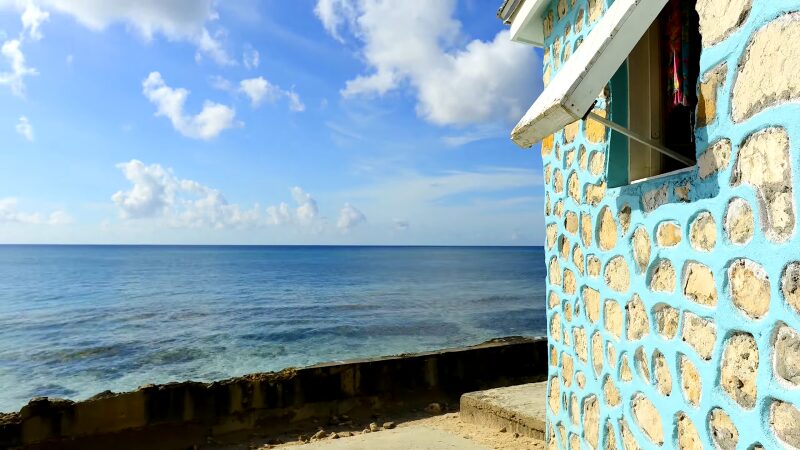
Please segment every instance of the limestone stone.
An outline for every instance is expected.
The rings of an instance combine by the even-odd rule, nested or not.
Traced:
[[[716,119],[717,97],[719,88],[725,83],[727,71],[727,64],[722,64],[707,72],[703,77],[699,85],[699,96],[698,100],[696,126],[699,128],[704,127],[712,123]]]
[[[577,396],[573,392],[570,396],[570,402],[569,415],[571,420],[573,424],[578,425],[580,417],[580,413]]]
[[[580,247],[576,245],[573,249],[572,253],[573,261],[578,271],[582,274],[584,273],[584,265],[583,252]]]
[[[800,412],[795,405],[784,401],[776,400],[770,405],[770,425],[777,438],[793,448],[800,448]]]
[[[576,136],[580,128],[580,121],[575,121],[565,126],[563,134],[564,138],[564,143],[567,144],[574,142]],[[556,67],[558,67],[559,58],[555,60],[556,62]]]
[[[551,35],[553,28],[553,19],[554,21],[553,10],[549,11],[548,12],[543,21],[543,29],[544,37],[548,37]]]
[[[544,69],[542,78],[543,86],[546,87],[548,86],[552,78],[552,67],[549,63]],[[548,137],[552,138],[552,135]],[[544,154],[544,149],[543,152]]]
[[[566,260],[569,254],[570,248],[570,243],[568,239],[564,236],[562,235],[559,239],[559,247],[562,260],[566,262]]]
[[[568,60],[572,53],[572,47],[568,46],[565,46],[564,51],[563,50],[561,58],[563,64],[564,63]]]
[[[776,104],[800,99],[800,82],[793,74],[796,63],[800,58],[800,14],[796,13],[786,14],[770,22],[755,33],[749,43],[739,63],[740,68],[732,92],[732,114],[734,121],[741,122]]]
[[[657,332],[664,338],[670,340],[676,336],[678,330],[679,316],[679,311],[675,308],[660,302],[653,309],[653,317],[656,329]]]
[[[568,346],[572,346],[571,336],[572,336],[569,331],[565,326],[563,329],[563,333],[564,345]]]
[[[578,215],[573,211],[567,211],[565,217],[565,229],[570,233],[574,235],[578,232]]]
[[[577,173],[572,172],[568,179],[568,192],[569,196],[573,199],[576,204],[580,204],[581,201],[580,196],[581,195],[579,181]],[[574,154],[574,152],[570,152],[570,154]]]
[[[638,295],[634,294],[632,298],[626,306],[627,324],[627,339],[632,341],[640,339],[648,334],[650,329],[649,320],[644,304]]]
[[[690,226],[690,233],[689,237],[691,246],[696,250],[708,252],[712,250],[716,243],[716,223],[710,212],[704,211],[698,215],[692,222]]]
[[[664,440],[664,433],[661,416],[654,404],[643,394],[639,393],[634,396],[632,403],[632,409],[634,418],[636,423],[650,441],[659,446],[663,444]]]
[[[615,385],[611,377],[605,376],[603,384],[603,389],[605,401],[608,406],[613,407],[618,406],[621,402],[620,394],[618,389]]]
[[[595,277],[593,278],[599,277],[601,270],[601,261],[597,256],[593,255],[589,255],[587,258],[587,274],[591,277]]]
[[[689,202],[690,198],[691,186],[690,182],[685,184],[676,186],[674,190],[675,196],[679,201],[684,202]]]
[[[702,383],[699,372],[696,367],[685,355],[680,355],[680,370],[681,386],[684,398],[686,402],[694,406],[698,406],[702,395]]]
[[[600,425],[600,406],[596,396],[592,395],[584,400],[583,405],[583,425],[584,437],[587,443],[593,448],[598,449]]]
[[[575,352],[579,359],[585,363],[588,362],[588,349],[586,331],[583,327],[577,327],[573,329],[574,344],[575,346]]]
[[[564,280],[563,289],[565,294],[571,295],[576,292],[576,278],[573,272],[569,269],[564,269]]]
[[[552,45],[552,59],[553,65],[556,70],[560,67],[560,60],[559,55],[561,54],[562,42],[562,38],[556,38]],[[572,142],[567,140],[566,135],[568,131],[566,130],[569,125],[564,129],[563,133],[566,143]],[[557,159],[560,159],[560,157],[557,152]],[[574,133],[572,137],[574,140]]]
[[[581,442],[580,438],[577,434],[573,433],[570,433],[570,441],[569,450],[581,450]]]
[[[696,262],[688,261],[684,268],[684,276],[683,291],[685,296],[697,303],[705,306],[712,307],[717,304],[717,292],[714,277],[711,269],[704,265]]]
[[[558,425],[558,429],[560,438],[559,442],[563,443],[561,447],[559,448],[565,448],[567,443],[566,438],[566,430],[563,424],[559,423]]]
[[[552,346],[550,346],[550,350],[549,361],[551,366],[558,366],[558,358],[556,349]]]
[[[661,259],[653,263],[650,278],[650,289],[655,292],[665,292],[669,293],[675,291],[676,279],[676,275],[675,270],[670,260],[666,259]]]
[[[605,329],[618,340],[621,337],[623,324],[621,307],[617,301],[613,300],[605,300],[604,311],[604,321]]]
[[[555,169],[553,176],[553,188],[555,193],[559,194],[563,192],[564,188],[564,183],[562,171],[559,169]]]
[[[550,408],[553,414],[557,415],[560,410],[561,401],[560,394],[560,388],[559,381],[558,377],[552,377],[550,381],[548,401]]]
[[[720,383],[727,394],[740,405],[745,408],[754,408],[757,395],[756,378],[759,360],[758,351],[755,340],[752,335],[745,333],[736,333],[730,337],[725,346],[721,363]]]
[[[585,187],[585,193],[584,197],[587,204],[594,206],[598,205],[603,199],[605,197],[606,185],[605,181],[598,184],[587,184]]]
[[[557,235],[558,228],[556,224],[551,223],[547,225],[546,230],[546,236],[547,250],[551,250],[555,244]]]
[[[709,415],[709,426],[712,439],[719,450],[735,450],[738,444],[739,438],[738,430],[726,412],[719,408],[714,408]]]
[[[586,314],[588,319],[591,323],[596,323],[600,317],[600,293],[596,290],[585,286],[582,290],[582,297],[584,301]]]
[[[774,359],[773,365],[776,376],[793,387],[800,386],[800,333],[796,330],[781,323],[776,329],[774,341],[774,346],[772,354]]]
[[[560,286],[562,279],[561,272],[561,268],[557,258],[556,257],[552,257],[549,264],[548,271],[548,275],[551,285],[556,286]]]
[[[669,367],[665,357],[660,351],[656,350],[653,356],[653,372],[657,389],[662,395],[669,396],[672,391],[672,379]]]
[[[650,383],[650,368],[647,355],[646,354],[643,347],[639,347],[634,353],[634,363],[637,369],[639,374],[642,378],[645,383],[648,384]]]
[[[556,142],[554,147],[555,156],[556,160],[560,161],[561,159],[561,157],[560,146],[558,142]]]
[[[602,175],[605,171],[605,153],[598,151],[596,151],[591,154],[590,161],[590,173],[593,175],[598,176]]]
[[[582,242],[585,247],[589,247],[592,242],[592,228],[591,215],[587,213],[581,213],[580,218],[580,224],[581,236]]]
[[[579,388],[582,389],[585,387],[586,383],[586,377],[584,373],[579,371],[578,373],[577,371],[575,378],[576,378],[576,382]]]
[[[567,13],[568,9],[567,3],[567,0],[559,0],[557,6],[557,17],[560,21]]]
[[[781,281],[781,288],[785,300],[796,312],[800,313],[800,262],[790,262],[784,270]]]
[[[617,292],[625,292],[629,289],[630,283],[630,274],[628,266],[625,261],[621,256],[616,256],[607,263],[605,269],[605,280],[607,285],[613,290]]]
[[[753,238],[755,227],[753,212],[750,204],[741,198],[734,198],[729,203],[726,212],[724,225],[724,229],[728,239],[735,244],[742,245],[747,243]]]
[[[679,225],[673,222],[663,222],[659,224],[657,232],[657,242],[660,247],[673,247],[677,245],[681,242],[681,229]]]
[[[785,129],[774,127],[759,131],[747,137],[739,150],[731,181],[732,185],[737,186],[743,184],[750,185],[755,189],[759,202],[761,225],[768,239],[777,242],[783,242],[791,236],[795,227],[795,210],[793,198],[789,137]]]
[[[619,220],[622,230],[623,234],[627,233],[631,223],[631,208],[627,203],[619,210]]]
[[[591,339],[591,346],[592,364],[596,376],[599,376],[602,371],[604,366],[603,355],[603,350],[602,339],[599,332],[593,332]]]
[[[608,421],[607,419],[605,429],[606,427],[605,436],[606,436],[605,441],[605,450],[618,450],[615,433],[612,425],[609,419]]]
[[[744,22],[750,12],[751,6],[751,0],[698,0],[696,6],[700,19],[700,30],[704,47],[709,47],[721,41]]]
[[[574,372],[574,363],[571,355],[567,353],[561,353],[561,361],[560,365],[561,369],[561,374],[563,379],[563,383],[565,387],[570,387],[572,384]]]
[[[583,26],[584,17],[585,13],[583,9],[580,9],[577,14],[575,23],[574,28],[575,33],[577,34],[581,33]]]
[[[710,360],[715,345],[716,337],[716,329],[715,325],[711,320],[702,318],[691,312],[685,311],[683,317],[683,321],[682,340],[692,347],[697,352],[699,356],[706,360]]]
[[[761,318],[768,312],[770,304],[770,283],[766,272],[759,264],[747,259],[740,259],[735,261],[728,269],[728,275],[730,288],[730,292],[733,304],[746,314],[749,318],[757,319]]]
[[[556,293],[552,291],[551,291],[549,295],[549,301],[548,301],[550,309],[557,307],[559,303],[559,299]]]
[[[601,143],[605,141],[606,137],[606,127],[601,123],[589,117],[585,122],[586,129],[585,130],[585,135],[587,140],[592,143]],[[606,111],[602,109],[594,109],[594,113],[601,117],[605,118],[607,115]]]
[[[598,225],[598,243],[600,248],[604,250],[609,250],[616,246],[618,234],[616,222],[613,215],[608,207],[603,207],[600,213]]]
[[[606,344],[606,351],[608,364],[611,368],[616,367],[617,361],[616,348],[609,340]]]
[[[590,24],[594,22],[602,15],[604,7],[604,2],[601,0],[589,0],[588,5],[588,23]]]
[[[681,450],[703,450],[703,445],[698,432],[693,422],[685,414],[681,413],[677,417],[677,427],[678,449]]]
[[[572,320],[572,309],[569,301],[565,300],[562,308],[564,315],[564,317],[567,322],[571,322]]]
[[[635,436],[633,434],[624,419],[620,419],[620,432],[624,450],[640,450],[641,448],[639,446]]]
[[[668,186],[664,184],[664,186],[645,192],[642,197],[642,205],[645,212],[650,213],[668,202]]]
[[[645,271],[650,261],[651,243],[649,235],[644,227],[638,227],[633,234],[632,242],[634,259],[640,273]]]
[[[584,171],[588,170],[588,154],[586,148],[582,144],[579,148],[578,155],[579,165],[580,169]]]
[[[555,312],[551,317],[550,322],[550,335],[555,341],[560,341],[561,329],[561,322],[559,313]]]
[[[731,153],[731,142],[727,139],[723,139],[713,143],[706,149],[704,153],[699,156],[697,163],[700,178],[705,179],[716,173],[727,168],[730,161]]]
[[[557,217],[562,217],[563,215],[563,202],[562,200],[558,200],[554,205],[553,210],[553,214]]]
[[[621,363],[620,364],[620,371],[619,378],[624,382],[628,382],[632,380],[632,372],[629,365],[627,353],[620,356]]]

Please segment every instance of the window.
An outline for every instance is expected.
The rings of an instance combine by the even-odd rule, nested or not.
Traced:
[[[697,13],[695,9],[695,0],[670,0],[628,56],[627,63],[621,70],[627,69],[627,116],[628,128],[632,133],[650,140],[694,162],[696,155],[694,129],[697,102],[696,87],[699,71],[699,61],[701,46]],[[628,182],[635,181],[667,173],[687,167],[687,163],[678,160],[634,139],[628,138]],[[618,116],[616,105],[611,116]]]

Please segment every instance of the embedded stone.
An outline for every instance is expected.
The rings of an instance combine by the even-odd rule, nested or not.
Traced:
[[[571,337],[571,335],[569,331],[565,328],[563,330],[563,334],[564,344],[567,346],[572,346]]]
[[[590,214],[586,213],[581,213],[580,220],[581,237],[583,245],[586,247],[590,246],[592,242],[592,227],[591,218]]]
[[[713,440],[719,450],[736,450],[738,444],[739,438],[738,430],[726,412],[719,408],[714,408],[709,415],[709,426]]]
[[[606,349],[608,365],[612,367],[616,367],[617,360],[616,357],[616,349],[612,343],[607,341],[606,345]]]
[[[577,372],[575,377],[576,379],[577,384],[580,389],[584,388],[586,384],[586,377],[584,373],[579,371],[580,372]]]
[[[622,230],[623,234],[627,233],[631,223],[631,208],[627,203],[619,210],[619,220]]]
[[[685,414],[681,413],[677,417],[677,427],[678,449],[681,450],[701,450],[704,448],[698,432],[693,422]]]
[[[585,329],[581,327],[573,328],[573,333],[575,349],[575,352],[579,359],[585,363],[588,361],[588,349],[586,333]]]
[[[580,438],[577,434],[573,433],[570,433],[570,441],[569,450],[581,450],[581,442]]]
[[[628,382],[632,380],[632,372],[628,360],[627,353],[620,356],[621,361],[620,366],[620,375],[619,373],[620,379],[624,382]]]
[[[751,0],[697,0],[696,9],[700,18],[700,30],[702,37],[703,47],[709,47],[723,40],[743,23],[749,14],[751,7]]]
[[[731,182],[735,187],[745,183],[755,189],[759,202],[761,225],[767,238],[775,242],[783,242],[792,236],[795,226],[795,211],[793,195],[789,138],[785,128],[768,128],[750,135],[744,142],[739,151]]]
[[[602,371],[604,365],[603,360],[603,354],[602,339],[599,332],[594,332],[591,338],[591,345],[592,363],[596,376],[599,376]]]
[[[628,266],[625,261],[621,256],[616,256],[607,263],[605,269],[605,280],[607,285],[613,290],[617,292],[625,292],[629,289],[630,283],[630,274]]]
[[[558,228],[556,224],[551,223],[546,226],[546,234],[547,250],[551,250],[555,244],[557,235]]]
[[[605,171],[605,153],[598,151],[596,151],[591,154],[590,161],[590,173],[595,176],[601,176]]]
[[[717,292],[714,278],[711,269],[704,265],[696,262],[687,262],[684,269],[684,285],[683,290],[686,297],[701,305],[712,307],[717,304]]]
[[[570,302],[566,300],[564,302],[563,308],[564,316],[566,321],[569,322],[572,320],[572,309],[570,306]]]
[[[719,88],[725,83],[727,70],[727,65],[723,64],[718,66],[706,73],[699,84],[698,93],[698,98],[696,127],[701,128],[711,124],[716,118],[717,101]]]
[[[569,175],[568,181],[568,192],[569,196],[573,199],[576,204],[580,204],[580,189],[578,177],[577,173],[574,172]],[[575,152],[570,152],[571,155]]]
[[[551,366],[556,366],[558,365],[557,352],[555,348],[556,347],[550,346],[550,350],[549,361]]]
[[[544,168],[544,180],[546,185],[549,185],[551,182],[551,176],[552,174],[551,167],[548,163]]]
[[[702,383],[699,372],[696,367],[685,355],[680,355],[680,375],[682,392],[686,402],[694,406],[698,406],[699,404],[702,393]]]
[[[552,377],[550,381],[548,402],[551,410],[554,415],[558,414],[560,410],[561,401],[560,396],[560,390],[559,381],[558,377]]]
[[[573,262],[580,273],[584,273],[584,267],[583,252],[581,248],[576,245],[573,249],[572,255],[573,257]]]
[[[603,387],[604,397],[607,405],[613,407],[618,406],[621,402],[620,394],[611,377],[606,376],[603,383]]]
[[[549,308],[555,308],[559,303],[559,299],[556,293],[552,291],[551,291],[549,295]]]
[[[599,277],[601,270],[601,261],[597,256],[593,255],[589,255],[587,258],[587,274],[591,277],[595,277],[593,278]]]
[[[620,425],[620,431],[621,437],[623,444],[624,450],[642,450],[639,446],[635,436],[633,435],[624,419],[620,419],[619,423]]]
[[[787,402],[776,400],[770,405],[770,425],[777,438],[793,448],[800,448],[800,410],[795,406]]]
[[[598,184],[587,184],[585,187],[585,193],[584,197],[587,203],[593,206],[598,205],[603,199],[605,197],[606,185],[605,181]]]
[[[699,356],[706,360],[710,360],[714,347],[716,339],[716,328],[714,323],[710,320],[702,318],[690,312],[685,311],[683,317],[683,323],[682,340],[692,347],[697,352]]]
[[[640,272],[645,272],[650,260],[651,244],[649,236],[644,227],[638,227],[634,232],[632,240],[634,259]]]
[[[556,286],[561,286],[561,268],[557,258],[553,257],[550,261],[548,269],[548,275],[551,285]]]
[[[557,6],[557,16],[559,20],[563,18],[566,14],[568,9],[567,4],[567,0],[559,0]]]
[[[575,121],[565,126],[563,134],[564,138],[564,143],[567,144],[574,142],[580,127],[580,121]],[[556,67],[558,67],[559,59],[555,59]]]
[[[590,117],[585,122],[585,135],[587,140],[592,143],[603,143],[606,139],[606,131],[607,133],[606,126]],[[592,111],[599,116],[604,118],[608,115],[605,110],[596,108]]]
[[[773,353],[774,360],[773,365],[776,374],[778,378],[793,386],[800,386],[800,333],[796,330],[788,326],[780,324],[775,333]]]
[[[616,441],[616,438],[613,427],[609,419],[606,422],[606,435],[605,450],[616,450],[618,449]]]
[[[590,24],[594,22],[602,15],[604,7],[604,1],[600,0],[588,0],[588,23]]]
[[[553,177],[553,184],[554,192],[558,194],[562,193],[564,189],[564,182],[563,178],[562,171],[558,169],[555,169]]]
[[[605,300],[604,311],[604,321],[605,329],[618,340],[621,337],[623,324],[621,307],[617,301],[613,300]]]
[[[565,387],[571,387],[574,373],[574,364],[571,355],[566,353],[562,353],[561,358],[561,373]]]
[[[568,256],[570,249],[570,243],[568,239],[564,236],[561,236],[559,240],[560,244],[559,246],[562,260],[566,260]]]
[[[640,339],[648,334],[650,328],[649,321],[644,304],[637,294],[635,294],[626,306],[627,324],[627,339],[632,341]]]
[[[650,369],[647,356],[644,351],[643,347],[638,347],[634,354],[634,363],[640,375],[645,383],[650,383]]]
[[[583,425],[584,437],[587,443],[593,448],[598,448],[600,420],[600,406],[596,396],[592,395],[584,400],[583,405]]]
[[[580,169],[584,171],[588,169],[588,154],[586,150],[585,146],[581,145],[579,148],[578,153],[578,157],[579,165]]]
[[[777,104],[797,100],[800,96],[800,84],[792,69],[800,58],[800,14],[796,12],[783,15],[772,21],[754,33],[739,63],[740,68],[732,92],[732,115],[735,122],[741,122],[764,110]],[[735,0],[739,3],[745,0]]]
[[[551,207],[551,203],[549,193],[545,193],[545,214],[546,216],[550,216],[552,211]]]
[[[675,196],[679,201],[684,202],[689,202],[691,189],[691,184],[687,182],[686,184],[676,186],[674,190]]]
[[[577,425],[580,417],[580,413],[578,404],[578,400],[577,396],[573,393],[570,397],[570,404],[569,415],[571,420],[573,424]]]
[[[681,230],[680,226],[673,222],[663,222],[659,224],[657,231],[657,242],[660,247],[673,247],[677,245],[681,242]]]
[[[550,335],[555,341],[560,341],[561,329],[561,324],[559,312],[555,312],[551,317],[550,324]]]
[[[734,198],[729,203],[726,212],[724,225],[724,229],[728,239],[735,244],[742,245],[747,243],[753,238],[755,227],[753,212],[750,204],[741,198]]]
[[[554,148],[554,135],[551,134],[543,139],[541,143],[541,151],[542,157],[546,157],[550,155]]]
[[[574,29],[576,34],[577,34],[581,33],[583,25],[584,15],[585,13],[583,9],[580,9],[577,14]]]
[[[728,269],[728,273],[731,297],[734,304],[738,308],[751,318],[758,319],[762,317],[767,313],[769,309],[771,293],[770,290],[770,283],[766,271],[758,264],[747,259],[740,259],[735,261]]]
[[[574,273],[569,269],[564,269],[564,281],[563,288],[565,293],[569,295],[576,293],[576,279]]]
[[[666,259],[661,259],[654,263],[651,272],[650,289],[655,292],[674,292],[676,283],[676,275],[675,270],[670,260]]]
[[[600,314],[600,293],[596,290],[585,286],[582,290],[582,297],[584,301],[586,314],[588,319],[591,323],[595,323],[599,320]]]
[[[781,284],[782,292],[785,300],[796,312],[800,313],[800,262],[793,262],[788,264],[782,275]]]
[[[664,434],[661,416],[654,404],[646,397],[640,393],[635,395],[632,404],[632,409],[634,417],[636,423],[650,441],[659,446],[663,444],[664,440]]]
[[[727,139],[722,139],[712,144],[706,149],[704,153],[699,156],[697,163],[700,178],[705,179],[725,169],[729,165],[731,154],[731,142]]]
[[[653,309],[653,316],[657,332],[664,338],[670,340],[676,336],[678,330],[679,312],[677,309],[665,304],[659,303]]]
[[[578,215],[573,211],[567,211],[565,218],[565,228],[568,232],[572,234],[576,234],[578,230]]]
[[[558,200],[555,204],[553,208],[553,214],[557,217],[562,217],[563,215],[563,202],[562,200]]]
[[[756,376],[758,368],[759,358],[758,351],[755,340],[752,335],[745,333],[737,333],[730,337],[725,347],[723,354],[721,368],[720,383],[727,394],[740,405],[745,408],[754,408],[757,394]]]
[[[604,207],[600,213],[600,219],[598,225],[598,242],[601,249],[606,250],[612,249],[617,244],[617,226],[614,218],[608,207]]]
[[[664,356],[660,351],[656,350],[653,357],[653,372],[657,389],[662,395],[669,396],[672,391],[672,379],[667,361]]]
[[[716,223],[712,215],[707,211],[701,213],[695,218],[690,227],[690,244],[696,250],[708,252],[712,250],[716,243]]]
[[[668,186],[664,184],[664,186],[645,192],[642,197],[642,202],[643,208],[646,213],[650,213],[668,202]]]

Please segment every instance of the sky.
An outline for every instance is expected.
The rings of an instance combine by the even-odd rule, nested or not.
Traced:
[[[521,150],[509,140],[509,132],[541,90],[541,51],[509,41],[506,27],[494,16],[500,1],[472,0],[228,0],[0,0],[0,243],[486,245],[540,245],[543,239],[543,199],[541,162],[538,149]]]

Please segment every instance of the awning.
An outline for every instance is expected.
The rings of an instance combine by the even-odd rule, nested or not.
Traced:
[[[512,131],[512,140],[521,147],[526,148],[570,124],[587,116],[590,112],[597,97],[654,21],[668,0],[615,0],[582,43],[562,66],[560,70]]]

